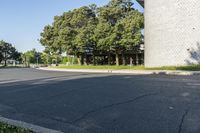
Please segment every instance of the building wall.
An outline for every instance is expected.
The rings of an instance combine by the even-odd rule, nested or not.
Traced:
[[[146,0],[145,3],[145,66],[148,67],[174,66],[186,65],[193,64],[200,64],[200,0]]]

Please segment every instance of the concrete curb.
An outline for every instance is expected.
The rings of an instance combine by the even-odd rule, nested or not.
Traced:
[[[200,75],[200,71],[176,71],[160,70],[103,70],[91,69],[93,70],[87,69],[65,69],[49,68],[45,67],[43,68],[36,68],[39,70],[51,71],[68,72],[74,72],[91,73],[105,73],[122,74],[128,74],[145,75],[155,74],[172,75]]]
[[[2,117],[1,115],[0,118],[0,122],[10,125],[15,126],[21,128],[30,130],[36,133],[62,133],[62,132],[50,129],[35,125],[20,121],[10,119]]]

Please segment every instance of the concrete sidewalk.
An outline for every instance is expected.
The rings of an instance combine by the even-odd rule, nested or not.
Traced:
[[[93,73],[105,73],[122,74],[132,74],[143,75],[158,74],[175,75],[200,75],[200,71],[180,71],[164,70],[124,70],[126,69],[122,70],[108,70],[92,69],[62,69],[54,68],[42,67],[37,69],[40,69],[38,70],[52,71],[69,72],[76,72]]]

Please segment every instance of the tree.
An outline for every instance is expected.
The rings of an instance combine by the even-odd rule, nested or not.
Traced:
[[[90,5],[92,6],[84,6],[79,8],[72,11],[67,12],[63,13],[63,15],[55,17],[52,26],[49,25],[45,27],[42,33],[41,32],[41,37],[40,42],[41,42],[43,46],[47,47],[57,54],[61,54],[62,52],[67,51],[67,53],[73,54],[77,56],[79,59],[79,54],[84,52],[85,47],[91,46],[93,44],[91,35],[93,34],[91,32],[90,36],[88,33],[92,31],[93,31],[94,25],[96,21],[96,17],[95,10],[96,10],[95,5]]]
[[[30,50],[26,52],[25,51],[23,58],[24,56],[24,63],[28,65],[29,66],[31,64],[36,64],[37,61],[36,56],[37,58],[37,53],[36,49],[31,49],[33,50]]]
[[[71,11],[65,12],[60,16],[55,16],[52,25],[45,26],[43,32],[41,33],[41,37],[40,41],[43,46],[50,51],[51,55],[60,56],[64,51],[69,55],[73,55],[77,57],[79,64],[88,63],[88,58],[89,56],[91,61],[91,50],[92,52],[93,60],[93,64],[95,64],[95,52],[98,51],[98,54],[107,54],[108,58],[108,64],[111,64],[111,57],[116,57],[115,61],[116,65],[120,65],[120,57],[122,54],[123,64],[125,64],[125,54],[127,50],[131,50],[136,45],[140,44],[142,37],[141,30],[143,27],[144,20],[143,15],[133,8],[133,2],[130,0],[111,0],[108,4],[104,6],[99,8],[95,5],[85,6],[75,9]],[[88,54],[88,49],[90,51]],[[106,58],[104,55],[104,60]]]
[[[4,61],[4,66],[7,66],[7,60],[12,59],[14,60],[19,58],[20,57],[20,53],[18,53],[16,49],[14,49],[16,48],[12,46],[12,44],[6,42],[2,40],[1,42],[0,40],[0,57],[1,59],[0,60],[3,61]]]
[[[94,31],[94,38],[97,45],[97,49],[101,51],[106,51],[108,54],[108,63],[110,66],[111,62],[111,46],[112,42],[110,42],[110,37],[112,33],[113,27],[108,22],[101,20],[99,20],[99,22]]]
[[[54,32],[54,28],[52,26],[48,25],[46,27],[45,25],[43,32],[39,35],[41,35],[40,42],[45,48],[46,49],[53,51],[57,51],[54,49],[56,49],[53,44],[54,44],[54,39],[55,37]]]
[[[41,54],[40,56],[41,58],[41,62],[46,65],[52,64],[52,55],[49,49],[46,48]]]
[[[39,52],[35,50],[37,49],[33,49],[31,50],[30,50],[22,54],[23,61],[26,66],[29,66],[31,64],[49,64],[51,62],[51,58],[48,52],[47,54],[46,51],[42,52]]]
[[[141,31],[144,26],[144,19],[143,14],[138,12],[139,11],[133,10],[129,12],[125,18],[124,18],[116,24],[115,29],[116,38],[115,39],[117,42],[122,51],[123,65],[125,65],[125,58],[123,52],[123,51],[127,50],[131,50],[132,49],[136,46],[141,44],[142,42],[142,35]]]
[[[78,30],[78,33],[75,38],[74,42],[78,47],[80,51],[79,52],[85,53],[85,59],[86,57],[85,64],[88,64],[87,51],[91,49],[93,50],[93,62],[95,65],[95,54],[96,44],[94,38],[94,31],[96,27],[97,22],[94,17],[94,20],[89,20],[87,24],[88,25],[86,25]]]
[[[15,60],[21,62],[22,62],[22,53],[17,51],[13,54],[13,60]]]
[[[48,53],[42,52],[41,55],[41,63],[46,64],[46,65],[50,64],[51,60],[51,58]]]
[[[3,52],[1,52],[2,46],[0,44],[0,64],[2,62],[4,57],[3,56]]]
[[[99,19],[104,23],[108,23],[109,27],[110,25],[109,35],[107,35],[106,39],[109,44],[110,48],[110,49],[115,51],[116,63],[116,65],[119,65],[119,55],[121,52],[123,56],[123,51],[124,51],[131,46],[138,44],[141,39],[141,30],[143,23],[143,15],[137,11],[132,8],[133,4],[134,3],[130,1],[132,0],[111,0],[107,5],[99,9]]]
[[[93,40],[93,32],[95,27],[97,23],[96,14],[96,5],[93,5],[89,6],[84,6],[79,8],[72,11],[73,13],[73,14],[72,18],[70,22],[71,26],[74,30],[75,32],[74,36],[74,40],[72,42],[75,53],[76,51],[75,55],[78,57],[79,63],[79,64],[83,64],[83,55],[84,57],[83,53],[85,53],[87,48],[94,47],[95,44]],[[81,55],[81,59],[80,57]]]

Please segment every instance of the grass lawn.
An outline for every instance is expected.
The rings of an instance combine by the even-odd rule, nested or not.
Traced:
[[[194,65],[190,66],[171,66],[167,67],[153,68],[146,68],[146,70],[177,70],[190,71],[200,71],[200,65]]]
[[[140,70],[144,70],[144,66],[116,66],[112,65],[114,66],[104,65],[96,65],[98,66],[90,65],[86,66],[88,65],[79,66],[81,65],[68,65],[70,66],[62,65],[58,65],[60,66],[52,67],[52,66],[49,68],[54,68],[69,69],[96,69],[109,70],[107,69],[114,70],[129,69]]]
[[[14,126],[9,125],[1,123],[0,124],[0,133],[34,133],[32,131],[23,129],[22,128],[18,128]]]
[[[146,68],[143,66],[117,66],[101,65],[96,66],[90,65],[86,66],[86,65],[81,66],[79,65],[68,65],[70,66],[62,65],[58,65],[60,66],[52,67],[52,66],[49,68],[53,68],[68,69],[95,69],[110,70],[124,70],[122,69],[129,70],[178,70],[193,71],[200,71],[200,65],[186,66],[176,66],[178,67],[172,66],[166,67],[150,68]]]

